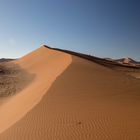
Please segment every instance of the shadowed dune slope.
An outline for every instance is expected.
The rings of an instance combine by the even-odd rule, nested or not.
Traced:
[[[72,140],[140,140],[140,85],[140,80],[119,73],[115,71],[84,59],[72,56],[72,62],[66,70],[58,77],[49,90],[43,97],[42,100],[21,119],[0,135],[0,139],[5,140]],[[30,94],[35,94],[30,91],[29,95]],[[41,88],[38,85],[37,88]]]

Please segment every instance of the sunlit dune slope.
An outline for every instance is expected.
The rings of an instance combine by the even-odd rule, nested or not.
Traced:
[[[140,138],[140,80],[111,69],[90,61],[75,56],[62,53],[58,51],[49,50],[49,54],[45,54],[43,58],[36,52],[18,61],[21,66],[31,72],[37,75],[35,82],[29,85],[30,91],[25,91],[15,98],[9,103],[12,107],[15,105],[19,107],[10,112],[18,112],[18,116],[13,116],[11,120],[15,120],[13,125],[0,134],[0,139],[5,140],[75,140],[139,140]],[[62,66],[63,63],[66,69],[57,78],[46,93],[41,100],[42,92],[40,92],[40,88],[47,85],[53,75],[50,70],[50,77],[43,75],[48,73],[49,69],[55,72],[58,66]],[[21,118],[20,114],[22,114],[27,108],[31,109],[26,115]],[[30,58],[36,58],[32,56],[37,56],[41,59],[35,59],[29,64],[27,63]],[[39,97],[40,102],[33,108],[31,107],[34,101],[37,102]],[[45,49],[48,50],[47,48],[41,48],[42,51],[41,56],[45,53]],[[20,106],[20,102],[22,102],[22,96],[24,104]],[[8,105],[2,109],[10,108]],[[56,61],[51,61],[54,56]],[[21,113],[20,108],[25,108]],[[36,67],[43,64],[41,68]],[[46,66],[44,70],[44,62]],[[27,95],[28,100],[25,99]],[[0,120],[4,119],[6,118],[1,118]],[[27,103],[28,107],[26,107]],[[7,112],[8,116],[9,112]]]
[[[54,51],[42,46],[42,47],[31,53],[18,60],[15,60],[14,64],[15,63],[19,65],[22,68],[33,75],[34,75],[34,79],[26,88],[16,95],[12,97],[9,101],[2,106],[0,106],[0,132],[4,131],[4,130],[10,126],[26,114],[33,106],[39,102],[42,97],[47,91],[48,90],[52,83],[56,78],[58,76],[62,73],[71,62],[71,58],[70,55],[59,52]]]

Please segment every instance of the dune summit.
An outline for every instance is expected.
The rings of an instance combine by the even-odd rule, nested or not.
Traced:
[[[1,106],[0,107],[0,139],[3,140],[140,140],[140,114],[139,110],[140,104],[140,80],[105,66],[92,61],[87,60],[74,55],[57,50],[55,50],[42,46],[42,47],[22,58],[14,62],[26,71],[35,75],[34,80],[25,88],[17,94],[9,99],[10,100]]]
[[[56,52],[52,50],[47,49],[46,47],[42,46],[42,47],[26,56],[18,60],[15,60],[13,63],[19,66],[23,69],[32,74],[35,76],[33,81],[23,90],[15,96],[14,96],[6,103],[2,106],[0,106],[0,132],[2,132],[3,131],[14,123],[27,113],[32,107],[40,101],[42,97],[47,91],[51,85],[52,83],[56,78],[67,66],[71,61],[71,57],[68,55],[60,52]]]

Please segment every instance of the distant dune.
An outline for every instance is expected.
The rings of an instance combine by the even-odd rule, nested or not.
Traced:
[[[8,59],[2,58],[1,60],[0,58],[0,62],[8,62],[13,60],[15,59]]]
[[[140,62],[136,61],[131,58],[124,58],[115,60],[117,62],[122,64],[126,64],[134,66],[139,65],[140,65]]]
[[[119,66],[104,60],[85,56],[64,51],[56,50],[42,46],[42,47],[20,59],[13,62],[29,73],[36,75],[35,78],[24,89],[14,96],[10,98],[7,102],[0,106],[0,140],[140,140],[140,114],[139,110],[140,106],[140,80],[126,74],[128,73],[115,69]]]

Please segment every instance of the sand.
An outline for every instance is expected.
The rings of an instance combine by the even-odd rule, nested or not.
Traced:
[[[60,52],[56,52],[52,50],[50,50],[44,47],[42,47],[37,50],[26,56],[18,60],[16,60],[13,62],[22,68],[33,75],[34,75],[34,80],[23,90],[15,96],[9,99],[9,101],[4,104],[0,107],[0,133],[2,132],[24,116],[30,109],[40,101],[43,96],[47,91],[51,85],[52,83],[71,62],[71,57],[68,55]]]
[[[132,73],[127,73],[130,75],[136,78],[140,79],[140,72],[130,72]]]
[[[24,90],[12,98],[8,103],[3,105],[0,109],[0,132],[1,130],[0,139],[3,140],[140,140],[140,134],[140,80],[133,77],[100,65],[96,63],[74,56],[57,51],[52,50],[42,47],[41,48],[17,61],[18,64],[29,72],[35,74],[36,76],[35,80]]]
[[[0,105],[4,103],[12,96],[18,93],[23,89],[33,80],[34,77],[35,76],[29,73],[25,70],[21,68],[20,67],[20,66],[12,62],[12,60],[8,59],[1,59],[0,62]]]

